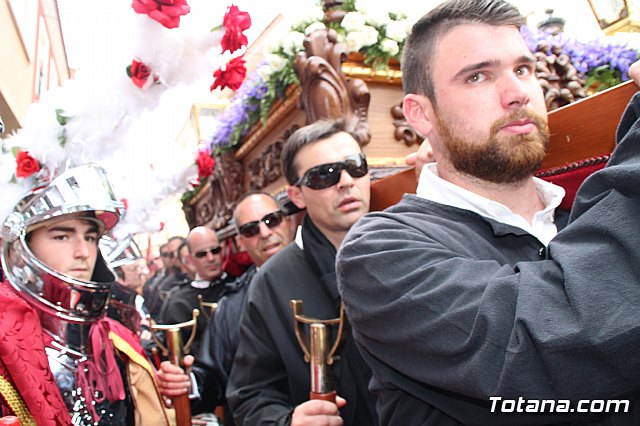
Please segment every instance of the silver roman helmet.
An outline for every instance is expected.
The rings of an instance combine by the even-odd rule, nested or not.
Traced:
[[[29,233],[35,229],[56,220],[64,220],[81,217],[96,222],[100,235],[111,230],[118,222],[125,206],[116,199],[104,171],[100,166],[89,164],[69,169],[55,178],[47,185],[36,189],[22,199],[4,221],[2,231],[2,266],[8,281],[42,316],[43,325],[55,338],[65,340],[67,324],[86,324],[101,318],[104,314],[114,276],[99,252],[92,278],[87,282],[53,270],[35,257],[28,245]]]
[[[134,240],[133,235],[129,234],[123,237],[118,238],[111,233],[103,235],[99,243],[100,251],[104,257],[109,267],[113,269],[119,266],[130,264],[142,258],[142,254],[138,246]]]

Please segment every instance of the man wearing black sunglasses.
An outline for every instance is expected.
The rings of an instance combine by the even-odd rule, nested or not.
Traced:
[[[234,212],[234,218],[239,244],[247,252],[254,263],[228,290],[220,300],[215,314],[210,320],[191,371],[194,375],[197,392],[193,392],[193,384],[183,369],[167,363],[163,364],[158,375],[160,391],[166,396],[174,396],[192,393],[192,412],[196,413],[209,411],[215,406],[225,403],[225,390],[238,344],[240,319],[246,300],[247,291],[257,270],[270,258],[290,243],[293,237],[290,223],[284,216],[277,201],[270,195],[263,192],[249,192],[240,198]],[[193,357],[187,356],[184,360],[185,368],[191,366],[194,361]],[[225,425],[233,425],[233,418],[227,409],[228,414],[225,418]]]
[[[181,285],[173,289],[166,297],[159,315],[159,322],[163,324],[173,324],[187,321],[192,318],[192,310],[199,307],[198,296],[202,296],[203,302],[217,302],[226,289],[227,285],[232,282],[232,278],[222,271],[222,248],[215,232],[211,228],[200,226],[191,230],[187,238],[189,253],[188,257],[196,272],[196,278],[186,284]],[[191,352],[197,353],[200,341],[206,328],[206,317],[202,314],[198,319],[197,332]],[[185,330],[185,338],[190,334],[190,330]]]
[[[350,334],[338,350],[339,360],[333,366],[338,403],[309,399],[310,387],[309,367],[296,338],[290,299],[303,300],[305,314],[320,319],[339,318],[340,300],[335,279],[335,254],[347,231],[369,208],[369,178],[366,160],[355,137],[345,130],[344,123],[339,121],[321,121],[299,129],[286,142],[282,155],[283,172],[290,186],[287,191],[291,201],[307,212],[295,241],[270,259],[257,273],[248,291],[247,300],[240,324],[240,341],[227,387],[227,399],[237,424],[247,425],[264,424],[340,424],[365,426],[376,424],[375,403],[367,388],[370,372],[360,357]]]

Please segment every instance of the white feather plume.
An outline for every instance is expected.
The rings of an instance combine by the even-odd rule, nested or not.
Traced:
[[[133,37],[120,47],[117,58],[108,58],[82,68],[73,79],[45,94],[39,102],[31,106],[23,122],[23,128],[3,141],[3,150],[0,154],[0,219],[4,220],[12,208],[32,187],[34,179],[15,179],[16,162],[10,148],[19,147],[28,152],[50,170],[56,170],[64,163],[78,165],[93,162],[105,167],[117,197],[127,200],[128,207],[126,215],[115,231],[120,235],[159,230],[161,221],[153,215],[163,201],[190,188],[189,181],[198,173],[194,163],[197,152],[176,142],[177,134],[188,118],[193,98],[186,100],[178,94],[189,93],[188,87],[196,86],[205,91],[215,70],[220,66],[220,33],[209,31],[219,22],[211,22],[207,28],[183,26],[170,30],[145,15],[137,15],[132,11],[135,29]],[[139,89],[125,73],[132,60],[140,61],[149,67],[156,82],[146,89]],[[67,119],[66,124],[60,124],[56,111]],[[159,106],[165,95],[168,100],[164,106]]]

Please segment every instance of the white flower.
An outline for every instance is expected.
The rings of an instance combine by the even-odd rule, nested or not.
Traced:
[[[305,34],[296,31],[288,33],[283,39],[282,42],[282,46],[285,52],[292,54],[295,54],[303,49],[303,43],[305,38]]]
[[[407,30],[407,25],[405,20],[400,21],[391,21],[387,24],[386,29],[386,35],[392,40],[398,42],[402,42],[406,38],[408,33]]]
[[[265,43],[264,51],[266,55],[267,54],[272,53],[278,51],[282,46],[282,39],[281,37],[277,37],[273,36],[275,37],[269,37]]]
[[[321,21],[324,17],[324,12],[322,8],[316,5],[315,6],[307,8],[300,12],[294,12],[293,16],[290,16],[289,20],[296,23],[291,27],[298,28],[303,28],[314,22]]]
[[[268,81],[273,71],[273,70],[268,64],[264,64],[257,69],[257,73],[263,81]]]
[[[358,52],[364,45],[364,34],[361,32],[354,32],[349,33],[346,37],[345,41],[348,49],[351,52]]]
[[[374,27],[365,25],[362,29],[361,31],[364,35],[364,39],[363,44],[365,46],[370,46],[375,44],[378,42],[379,32]]]
[[[386,24],[390,21],[389,13],[385,10],[378,8],[373,8],[363,12],[365,16],[366,23],[375,26],[382,26]]]
[[[326,28],[326,26],[321,22],[315,22],[307,27],[305,30],[305,34],[308,35],[317,30],[321,30]]]
[[[276,54],[269,54],[265,56],[266,63],[272,70],[272,72],[276,72],[282,70],[287,63],[287,60],[281,56]]]
[[[395,15],[396,19],[402,19],[407,17],[408,15],[406,10],[401,10],[401,7],[398,5],[391,5],[391,6],[388,11],[390,15],[391,14]],[[425,10],[425,14],[426,12],[428,10]]]
[[[382,51],[387,53],[391,56],[392,56],[396,55],[399,51],[399,47],[397,42],[393,40],[388,39],[384,39],[380,44],[380,47]]]
[[[346,39],[346,43],[348,48],[350,52],[355,52],[359,51],[362,47],[370,46],[377,43],[378,39],[378,31],[374,28],[370,26],[364,26],[361,31],[356,31],[348,33]]]
[[[343,18],[341,22],[341,26],[348,32],[356,31],[360,31],[365,24],[365,16],[358,12],[348,12]]]

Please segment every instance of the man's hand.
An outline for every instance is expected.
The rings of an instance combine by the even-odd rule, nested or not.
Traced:
[[[343,425],[343,420],[339,414],[339,408],[346,406],[346,400],[338,396],[336,399],[336,404],[327,401],[319,400],[309,400],[297,406],[293,411],[291,426],[339,426]]]
[[[640,61],[637,61],[630,66],[629,72],[629,76],[633,79],[635,84],[640,87]]]
[[[157,374],[158,387],[161,394],[171,397],[174,396],[188,395],[191,390],[191,378],[181,367],[173,365],[167,361],[163,361]],[[193,365],[194,357],[190,355],[186,355],[183,360],[183,364],[187,370]]]
[[[431,145],[427,139],[425,139],[420,146],[419,150],[406,156],[405,161],[409,166],[415,166],[416,178],[419,178],[421,170],[425,164],[436,161],[434,160],[433,151]]]

